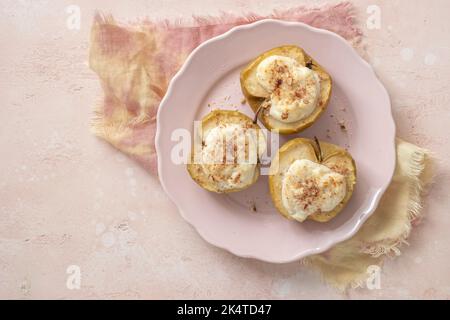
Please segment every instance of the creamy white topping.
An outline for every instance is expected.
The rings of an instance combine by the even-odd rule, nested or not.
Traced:
[[[303,221],[310,215],[316,213],[332,211],[344,198],[346,194],[346,184],[345,177],[323,165],[306,159],[294,161],[290,166],[285,175],[282,182],[282,201],[283,205],[291,216],[298,221]]]
[[[264,153],[266,145],[264,135],[258,130],[245,128],[238,124],[222,124],[205,132],[202,146],[202,166],[204,171],[220,190],[226,190],[243,187],[251,183],[256,173],[256,166],[258,162],[258,158]]]
[[[307,117],[313,112],[317,104],[318,99],[320,96],[320,79],[316,72],[297,63],[297,61],[289,57],[273,55],[261,61],[256,70],[256,78],[260,86],[266,90],[270,99],[271,106],[269,112],[272,117],[282,122],[289,123],[298,121]]]

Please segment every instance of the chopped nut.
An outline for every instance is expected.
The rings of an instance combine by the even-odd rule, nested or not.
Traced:
[[[282,85],[283,81],[280,77],[279,79],[276,80],[276,88],[278,88]]]
[[[294,94],[296,94],[294,95],[298,98],[303,98],[306,93],[306,89],[302,87],[302,88],[297,89]]]

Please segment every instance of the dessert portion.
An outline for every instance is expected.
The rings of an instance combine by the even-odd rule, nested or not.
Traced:
[[[281,147],[272,162],[270,170],[269,183],[271,195],[275,206],[283,216],[300,222],[309,219],[320,222],[327,222],[337,215],[345,206],[351,197],[356,181],[356,168],[354,160],[348,152],[340,147],[332,144],[303,138],[297,138],[288,142]]]
[[[215,110],[204,117],[194,139],[190,162],[187,166],[188,171],[194,181],[206,190],[218,193],[226,193],[240,191],[250,186],[257,181],[260,173],[260,166],[259,161],[266,148],[266,142],[265,137],[258,125],[253,123],[252,119],[237,111]]]
[[[292,134],[303,130],[312,125],[325,109],[330,98],[332,83],[331,78],[326,71],[300,48],[296,46],[289,45],[272,49],[259,56],[242,70],[240,78],[242,92],[255,114],[269,130],[276,130],[282,134]]]

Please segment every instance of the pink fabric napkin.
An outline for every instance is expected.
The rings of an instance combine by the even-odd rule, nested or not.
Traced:
[[[302,6],[286,10],[275,11],[267,17],[249,13],[241,16],[237,16],[225,14],[219,17],[194,17],[190,26],[166,21],[157,23],[147,20],[124,24],[116,22],[112,17],[100,14],[96,15],[91,31],[90,66],[99,76],[104,92],[103,101],[96,107],[95,116],[92,127],[95,134],[104,139],[118,149],[135,159],[152,173],[156,173],[156,156],[154,144],[154,138],[156,126],[156,115],[159,104],[165,93],[170,80],[181,66],[191,51],[201,43],[236,26],[267,18],[304,22],[313,26],[336,32],[354,44],[359,43],[361,33],[354,23],[351,4],[347,2],[317,7],[306,7]]]
[[[222,33],[237,25],[245,24],[265,18],[271,18],[302,22],[338,33],[358,48],[362,32],[355,26],[352,11],[352,5],[346,1],[336,4],[311,8],[302,6],[283,11],[276,11],[268,16],[248,14],[242,16],[224,15],[217,17],[194,17],[191,25],[183,25],[179,23],[163,22],[156,23],[146,20],[125,24],[118,23],[112,17],[99,14],[95,17],[91,33],[90,66],[99,76],[104,92],[104,97],[101,103],[97,105],[92,128],[95,133],[121,151],[135,159],[152,173],[156,173],[156,156],[154,142],[157,109],[171,79],[183,63],[190,52],[204,41]],[[385,257],[400,254],[399,246],[406,242],[414,223],[421,215],[421,194],[430,174],[425,174],[428,168],[428,152],[398,139],[397,144],[397,167],[391,186],[375,212],[354,237],[333,247],[325,253],[308,257],[302,262],[319,271],[326,281],[336,287],[342,289],[364,285],[368,277],[367,271],[382,265]]]

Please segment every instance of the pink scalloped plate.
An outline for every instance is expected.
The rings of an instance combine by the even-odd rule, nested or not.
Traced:
[[[159,109],[157,119],[156,148],[158,156],[158,173],[163,188],[178,208],[183,218],[191,224],[205,240],[236,255],[274,263],[290,262],[325,251],[334,245],[349,238],[356,233],[364,222],[375,210],[381,197],[389,184],[395,168],[395,129],[388,93],[371,68],[343,38],[331,32],[314,28],[304,24],[274,20],[263,20],[255,23],[237,27],[224,34],[205,42],[193,51],[172,81]],[[239,72],[251,60],[266,50],[286,44],[293,44],[301,47],[329,72],[333,80],[333,93],[327,110],[313,126],[300,134],[281,138],[281,144],[297,136],[310,137],[316,136],[321,140],[332,142],[348,149],[356,161],[358,174],[355,192],[345,209],[335,218],[327,223],[289,221],[278,214],[272,203],[269,193],[267,176],[261,176],[257,183],[246,190],[230,194],[215,194],[204,190],[191,179],[184,164],[176,164],[171,157],[174,146],[179,145],[177,129],[193,130],[193,122],[200,119],[211,110],[219,108],[237,110],[252,116],[250,107],[241,103],[243,96],[240,89]]]

